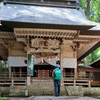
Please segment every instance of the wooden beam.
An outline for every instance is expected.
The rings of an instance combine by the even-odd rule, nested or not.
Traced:
[[[15,40],[16,38],[13,32],[6,32],[0,31],[0,39],[4,38],[2,39],[9,39],[7,40],[11,39],[9,40]]]
[[[76,37],[74,36],[77,36],[78,32],[77,34],[77,30],[67,30],[53,29],[45,29],[31,28],[14,28],[14,34],[15,34],[17,38],[29,36],[32,37],[38,37],[36,38],[40,37],[38,38],[42,37],[43,39],[43,37],[54,38],[67,38],[65,37],[70,38],[72,39]]]
[[[99,42],[97,41],[83,45],[83,46],[79,51],[78,49],[77,57],[78,59],[83,55],[95,45]]]
[[[87,31],[80,31],[80,35],[93,36],[100,36],[100,31],[98,30],[89,30]]]

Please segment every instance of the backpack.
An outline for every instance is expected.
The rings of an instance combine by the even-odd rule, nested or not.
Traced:
[[[54,74],[54,79],[57,80],[61,80],[62,73],[60,69],[55,69]]]

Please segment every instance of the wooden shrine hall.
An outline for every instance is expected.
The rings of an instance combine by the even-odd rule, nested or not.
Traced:
[[[38,85],[42,79],[50,83],[52,79],[51,73],[55,65],[57,60],[60,60],[61,64],[61,70],[63,71],[64,83],[67,85],[75,85],[73,86],[82,85],[91,86],[91,81],[93,82],[90,71],[89,73],[85,72],[86,73],[80,75],[77,65],[78,67],[78,61],[79,61],[93,50],[93,47],[98,47],[100,43],[100,24],[90,21],[86,18],[84,13],[82,9],[78,10],[76,4],[76,0],[66,0],[66,2],[63,0],[62,1],[58,0],[49,0],[51,1],[45,0],[44,2],[37,0],[33,2],[30,0],[13,0],[15,1],[10,0],[6,0],[0,10],[0,55],[2,59],[0,60],[6,60],[8,63],[8,67],[9,69],[5,79],[9,79],[9,82],[5,83],[6,85],[21,85],[17,83],[21,83],[22,79],[23,81],[22,85],[36,85],[38,80]],[[44,82],[43,80],[43,84],[46,85]],[[100,78],[98,81],[100,82]]]

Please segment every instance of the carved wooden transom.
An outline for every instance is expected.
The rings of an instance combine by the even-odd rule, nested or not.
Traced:
[[[16,38],[14,33],[12,32],[2,32],[1,30],[0,35],[0,39],[13,40],[17,39]]]
[[[67,39],[74,39],[77,35],[78,34],[76,30],[71,31],[73,30],[61,30],[47,29],[36,29],[32,28],[34,29],[19,28],[14,28],[14,32],[17,38],[27,37],[28,36],[38,38],[53,38],[58,39],[62,38]]]
[[[39,39],[37,38],[33,39],[31,41],[31,47],[33,47],[38,48],[36,47],[45,48],[59,48],[60,44],[60,42],[58,40],[54,39],[53,40],[49,39],[46,40],[42,38]]]
[[[32,38],[43,38],[54,39],[61,40],[59,39],[72,40],[73,42],[86,43],[91,43],[92,41],[96,41],[100,40],[100,36],[92,36],[84,35],[80,35],[80,31],[74,30],[63,30],[49,29],[43,29],[29,28],[14,28],[14,33],[17,39],[20,38],[18,39],[23,38],[28,37],[28,36]]]

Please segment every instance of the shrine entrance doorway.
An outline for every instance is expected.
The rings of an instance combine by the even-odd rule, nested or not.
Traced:
[[[35,72],[34,70],[34,77],[41,78],[48,78],[52,77],[52,71],[54,67],[54,66],[47,64],[49,65],[35,65],[34,68]]]
[[[34,70],[29,72],[33,72],[32,73],[31,77],[36,78],[51,78],[52,76],[52,72],[55,67],[56,63],[56,61],[58,61],[59,60],[58,55],[60,54],[50,53],[46,53],[45,51],[45,54],[46,56],[43,55],[39,57],[38,53],[32,53],[28,55],[32,55],[30,56],[34,55],[34,59],[33,64],[35,65],[31,66],[31,64],[27,66],[30,67],[28,66],[34,67],[32,69]],[[44,54],[43,52],[42,54]]]

